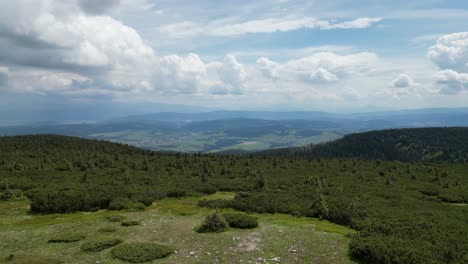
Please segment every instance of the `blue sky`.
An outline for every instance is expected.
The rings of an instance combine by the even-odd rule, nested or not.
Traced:
[[[177,109],[184,105],[223,109],[282,110],[317,110],[335,112],[366,111],[436,107],[468,107],[468,3],[464,1],[415,0],[411,1],[334,0],[324,1],[264,0],[253,1],[111,0],[94,1],[90,0],[18,0],[0,2],[0,120],[10,113],[49,114],[54,111],[73,112],[88,108],[125,114]],[[172,108],[166,104],[178,105]]]

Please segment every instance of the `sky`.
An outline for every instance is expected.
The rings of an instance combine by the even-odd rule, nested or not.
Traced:
[[[0,0],[0,120],[10,116],[46,115],[43,119],[53,118],[54,114],[92,110],[128,114],[177,109],[193,111],[211,109],[244,110],[316,110],[332,112],[357,112],[402,109],[460,107],[468,107],[468,2],[463,0],[396,0],[392,1],[360,0],[297,1],[291,0],[224,1],[140,0]]]

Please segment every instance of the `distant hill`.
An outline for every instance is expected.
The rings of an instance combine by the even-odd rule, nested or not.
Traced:
[[[468,128],[419,128],[415,129],[396,129],[349,134],[338,140],[326,143],[304,147],[279,149],[262,152],[261,155],[268,155],[286,157],[323,157],[356,158],[382,160],[392,160],[414,162],[422,161],[425,162],[435,162],[466,163],[468,160]]]
[[[36,122],[32,124],[17,126],[7,126],[5,122],[0,122],[0,136],[6,136],[36,134],[56,134],[104,140],[123,143],[151,150],[185,152],[191,153],[198,152],[208,153],[230,151],[239,151],[256,152],[270,149],[303,146],[310,144],[316,144],[340,138],[345,134],[387,129],[428,127],[468,127],[468,108],[456,108],[454,109],[426,109],[363,113],[348,113],[344,114],[306,111],[273,112],[263,111],[222,111],[187,113],[163,112],[150,114],[130,116],[96,122],[69,123],[53,122]]]

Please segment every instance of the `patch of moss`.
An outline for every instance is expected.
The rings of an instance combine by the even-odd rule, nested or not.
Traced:
[[[86,237],[84,234],[80,233],[64,233],[60,232],[60,233],[51,234],[48,240],[49,243],[67,243],[80,241],[86,238]]]
[[[111,254],[114,258],[132,263],[139,263],[152,261],[157,259],[166,257],[171,254],[175,251],[170,247],[152,243],[125,243],[117,246],[112,249]]]
[[[125,220],[127,221],[123,221],[121,224],[122,226],[126,226],[126,227],[130,226],[134,226],[142,224],[138,221],[134,220]]]

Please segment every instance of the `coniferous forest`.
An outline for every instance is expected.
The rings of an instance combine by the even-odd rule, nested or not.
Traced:
[[[304,157],[309,158],[313,157],[346,158],[358,158],[376,160],[390,160],[408,162],[434,162],[457,163],[466,163],[468,160],[468,128],[464,127],[452,128],[426,128],[404,129],[395,129],[349,134],[338,140],[304,147],[268,150],[259,154],[286,157]]]
[[[198,206],[205,208],[230,208],[238,211],[270,214],[281,213],[298,217],[313,217],[349,227],[357,231],[351,237],[349,252],[352,259],[366,263],[468,263],[468,168],[466,164],[466,129],[432,129],[426,130],[399,130],[351,135],[341,140],[311,149],[311,154],[305,151],[292,151],[290,155],[272,152],[260,155],[233,155],[160,153],[108,142],[53,135],[42,135],[7,137],[0,138],[0,200],[7,201],[25,197],[30,201],[30,213],[37,214],[66,213],[84,211],[142,209],[157,201],[171,197],[201,196],[221,191],[236,192],[234,199],[199,200]],[[374,153],[375,145],[383,142],[381,149]],[[406,143],[395,143],[403,138]],[[448,133],[445,139],[439,134]],[[395,144],[400,151],[395,153]]]

